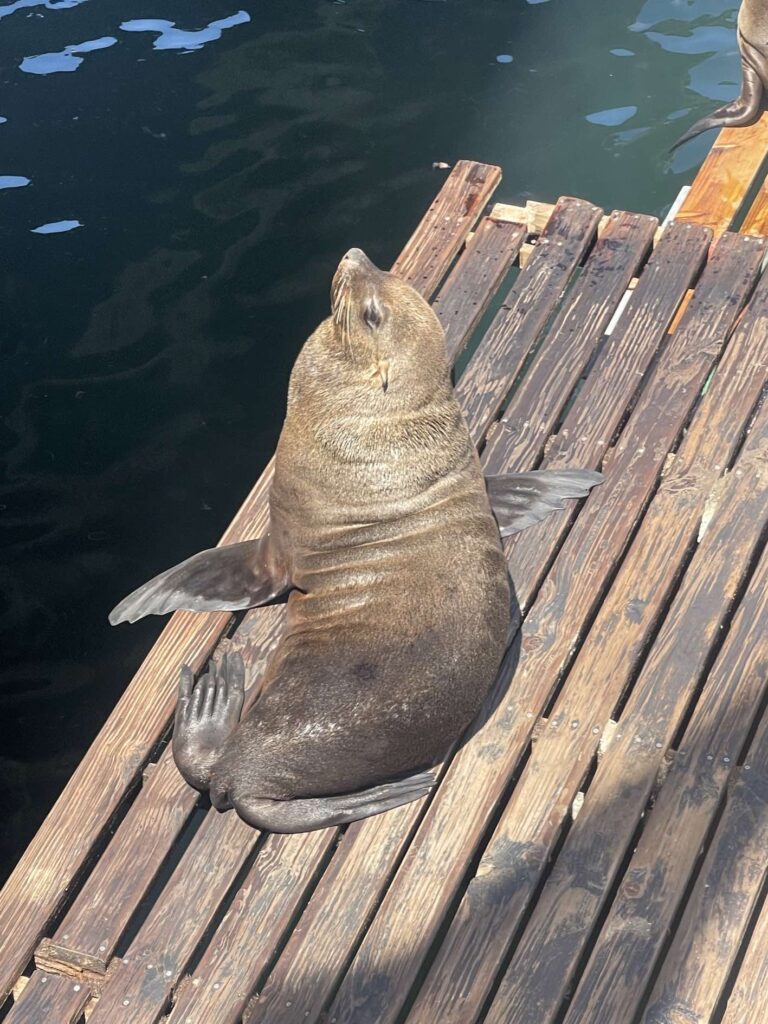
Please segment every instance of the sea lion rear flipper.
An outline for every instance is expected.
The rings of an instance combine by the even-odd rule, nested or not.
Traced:
[[[741,55],[742,81],[740,94],[737,98],[694,123],[687,131],[676,140],[670,148],[670,152],[703,132],[713,128],[742,127],[754,124],[761,114],[765,89],[768,84],[768,72],[765,56],[739,33],[738,38]]]
[[[512,473],[485,477],[492,510],[498,522],[501,536],[506,537],[521,531],[545,518],[553,511],[564,509],[564,499],[576,499],[586,497],[592,487],[602,482],[604,478],[601,473],[589,470],[538,470],[525,473]]]
[[[337,796],[288,800],[248,799],[233,798],[232,802],[239,815],[248,823],[261,830],[282,833],[294,833],[311,831],[326,827],[345,824],[389,810],[418,799],[426,795],[435,783],[435,776],[430,772],[422,772],[409,777],[356,792]]]
[[[285,573],[277,576],[268,537],[202,551],[153,578],[123,599],[110,613],[109,620],[112,625],[125,621],[133,622],[149,614],[163,614],[179,609],[198,611],[223,610],[238,610],[264,603],[287,589],[289,582]]]

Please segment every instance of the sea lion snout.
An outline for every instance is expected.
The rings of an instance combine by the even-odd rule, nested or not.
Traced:
[[[366,268],[371,268],[376,269],[374,265],[361,248],[353,247],[342,257],[342,265],[346,262]]]

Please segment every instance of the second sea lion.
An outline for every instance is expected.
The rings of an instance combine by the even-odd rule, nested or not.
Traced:
[[[754,124],[759,118],[764,107],[765,95],[768,88],[768,0],[743,0],[739,11],[737,25],[738,42],[741,59],[742,82],[739,96],[693,124],[672,146],[672,150],[710,128],[744,127]]]
[[[590,471],[544,471],[485,478],[453,390],[442,328],[430,305],[404,281],[375,267],[358,248],[343,258],[332,282],[332,313],[305,342],[291,374],[286,416],[276,452],[268,534],[261,539],[205,551],[156,577],[121,602],[109,617],[113,623],[180,608],[235,609],[257,604],[289,589],[285,631],[267,667],[259,697],[241,721],[244,666],[237,655],[213,668],[195,684],[188,668],[183,669],[173,742],[175,760],[188,783],[209,793],[216,808],[234,807],[247,822],[269,831],[296,832],[349,822],[423,796],[434,780],[425,770],[439,762],[476,716],[496,676],[510,637],[510,588],[500,534],[509,534],[545,517],[567,497],[583,497],[602,476]]]

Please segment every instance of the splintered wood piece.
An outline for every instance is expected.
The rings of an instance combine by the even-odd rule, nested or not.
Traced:
[[[318,870],[332,848],[337,833],[337,829],[326,829],[303,835],[272,835],[268,836],[234,901],[206,949],[192,976],[184,979],[175,994],[173,1008],[166,1024],[185,1024],[191,1018],[198,1024],[239,1024],[251,993],[287,933]],[[327,930],[326,941],[334,941],[333,931]]]
[[[457,162],[440,192],[424,216],[418,227],[391,269],[407,280],[424,295],[430,296],[438,286],[466,237],[483,214],[485,208],[501,179],[501,169],[495,166],[463,160]]]
[[[445,331],[447,352],[450,361],[454,362],[465,346],[491,300],[513,263],[525,238],[525,228],[521,225],[484,218],[440,290],[433,305]]]
[[[222,632],[227,628],[232,618],[224,613],[197,614],[180,611],[174,615],[71,778],[40,830],[27,848],[0,895],[0,997],[10,990],[16,978],[31,957],[49,919],[56,911],[103,830],[137,780],[150,753],[166,729],[174,704],[180,664],[187,663],[197,672],[204,665]]]
[[[169,996],[222,901],[257,844],[261,835],[234,814],[213,814],[206,817],[120,964],[108,977],[90,1018],[93,1024],[146,1024],[159,1020]]]
[[[689,310],[691,356],[675,345],[666,348],[644,394],[660,431],[640,463],[648,477],[631,515],[625,513],[624,487],[632,499],[638,494],[633,472],[617,474],[612,499],[602,515],[586,516],[593,525],[590,541],[599,555],[563,575],[553,574],[541,593],[558,609],[551,623],[531,634],[512,688],[496,707],[487,707],[473,731],[479,733],[455,756],[343,981],[328,1015],[340,1024],[389,1024],[396,1020],[459,885],[488,820],[528,744],[535,722],[549,699],[574,635],[578,633],[612,572],[611,548],[622,549],[669,449],[660,440],[666,435],[671,445],[685,420],[701,386],[758,274],[762,253],[739,238],[728,238],[699,282],[702,298]],[[582,613],[559,631],[564,606],[569,609],[573,601]],[[539,659],[533,671],[525,671],[537,650]],[[636,437],[648,438],[648,422]],[[462,978],[471,973],[467,962],[462,965]],[[593,492],[595,503],[607,484]],[[617,517],[623,528],[616,533]]]
[[[658,222],[656,218],[614,211],[588,259],[581,275],[566,299],[531,366],[515,392],[500,422],[489,438],[483,457],[487,473],[496,473],[511,469],[522,471],[534,466],[573,388],[586,367],[628,286],[649,251]],[[532,411],[536,410],[536,429],[532,424]]]
[[[672,224],[666,228],[648,262],[628,302],[556,435],[547,446],[542,468],[598,469],[635,395],[641,388],[652,360],[678,307],[705,260],[711,237],[711,231],[692,225]],[[510,569],[521,605],[525,607],[541,581],[542,567],[541,552],[556,549],[569,528],[572,516],[564,513],[548,518],[526,531],[525,543],[511,546]]]
[[[768,691],[765,666],[768,655],[768,548],[754,573],[683,738],[596,942],[569,1008],[569,1021],[607,1024],[635,1018],[697,860],[719,808],[730,775]],[[741,458],[735,471],[743,475],[736,486],[766,488],[764,465]]]
[[[82,1004],[79,999],[82,984],[76,979],[63,975],[49,974],[38,970],[33,973],[23,991],[3,1019],[5,1024],[66,1024],[78,1024],[82,1011]]]
[[[768,874],[768,748],[750,755],[751,771],[741,771],[729,790],[726,806],[684,914],[642,1018],[643,1024],[654,1024],[658,1021],[679,1020],[707,1024],[712,1021]],[[756,1024],[761,1018],[752,1016]]]
[[[117,811],[167,727],[173,711],[180,663],[187,662],[196,672],[205,664],[216,642],[231,622],[229,614],[176,612],[148,656],[0,893],[0,999],[7,994],[31,957],[35,947],[113,816]],[[500,179],[500,169],[462,160],[455,168],[396,263],[396,270],[429,298],[442,279]],[[230,543],[262,534],[268,515],[267,498],[275,460],[271,461],[219,542]]]
[[[739,437],[763,382],[745,372],[751,356],[768,358],[768,290],[766,286],[747,344],[740,345],[741,360],[728,366],[697,413],[678,459],[690,470],[654,500],[550,714],[547,729],[542,732],[448,931],[410,1016],[413,1023],[475,1021],[569,817],[569,811],[597,752],[601,724],[611,717],[645,647],[657,613],[696,533],[718,463],[731,455],[721,432],[721,403],[742,414],[732,433]],[[616,739],[606,755],[529,922],[488,1017],[489,1023],[548,1024],[556,1019],[568,983],[601,903],[596,898],[604,860],[614,844],[601,836],[611,825],[591,814],[594,789],[612,759]],[[754,454],[768,447],[768,408],[750,436],[751,472],[735,477],[683,583],[650,658],[653,669],[640,680],[656,692],[685,684],[694,686],[748,569],[763,526],[768,525],[768,473]],[[667,744],[654,734],[651,745],[657,761],[649,781],[652,786]],[[474,964],[471,980],[455,981],[462,962]],[[605,816],[613,811],[605,789],[597,806]],[[677,704],[668,717],[674,729],[682,709]],[[624,777],[612,776],[618,788],[627,785]],[[646,741],[650,725],[635,732]],[[663,714],[663,698],[657,697],[657,714]]]
[[[528,265],[521,271],[458,383],[456,392],[470,422],[470,434],[477,445],[482,441],[490,424],[495,418],[509,390],[550,318],[573,273],[593,240],[602,210],[578,199],[562,198],[557,204]]]
[[[753,183],[764,164],[768,148],[768,115],[764,113],[760,120],[752,126],[726,129],[720,131],[677,215],[677,220],[711,227],[716,238],[731,227]]]

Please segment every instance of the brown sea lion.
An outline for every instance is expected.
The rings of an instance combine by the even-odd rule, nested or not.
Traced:
[[[507,645],[510,623],[510,589],[500,537],[544,518],[567,497],[584,497],[601,476],[589,471],[534,472],[486,479],[454,394],[441,325],[428,303],[404,281],[375,267],[359,249],[353,249],[342,259],[333,281],[331,314],[304,344],[291,374],[286,416],[276,453],[268,535],[260,539],[206,551],[161,574],[121,602],[109,617],[113,623],[176,609],[238,609],[262,602],[290,588],[285,631],[267,667],[259,697],[241,722],[244,665],[235,655],[194,684],[190,670],[183,668],[173,745],[176,762],[188,783],[209,793],[216,808],[234,807],[247,822],[270,831],[296,832],[349,822],[423,796],[434,780],[424,769],[438,763],[475,717],[494,680]]]
[[[701,133],[711,128],[740,127],[751,125],[759,119],[764,106],[765,93],[768,86],[768,0],[743,0],[738,14],[737,31],[741,59],[742,81],[740,95],[734,100],[694,123],[672,146],[672,150]]]

